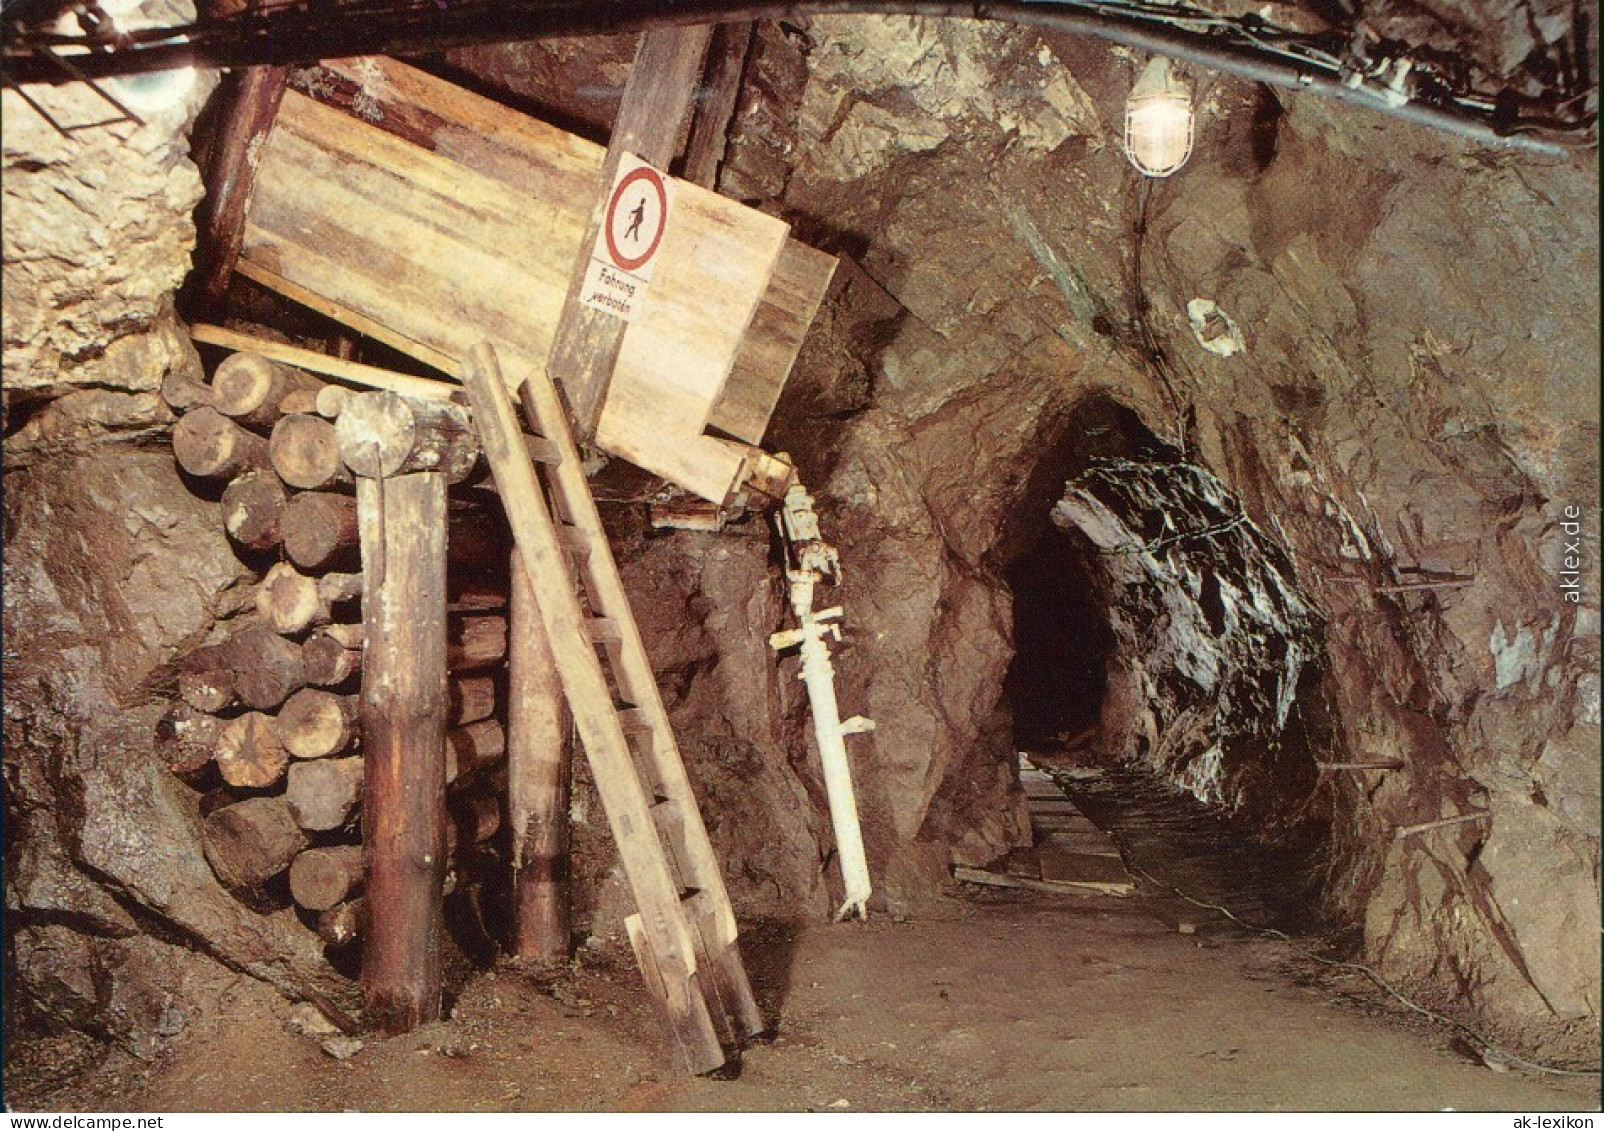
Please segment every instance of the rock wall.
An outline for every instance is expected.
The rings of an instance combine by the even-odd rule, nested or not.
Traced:
[[[1211,471],[1285,551],[1324,623],[1338,742],[1354,760],[1403,760],[1404,770],[1342,777],[1331,801],[1337,865],[1328,895],[1334,909],[1364,922],[1368,957],[1430,998],[1516,1029],[1596,1033],[1598,888],[1597,281],[1596,175],[1585,164],[1491,155],[1439,134],[1210,76],[1198,76],[1199,136],[1192,163],[1171,181],[1145,185],[1128,169],[1117,144],[1122,102],[1140,62],[1124,52],[1049,34],[919,20],[823,18],[759,37],[725,188],[788,216],[806,239],[855,257],[871,278],[843,291],[805,354],[771,434],[823,488],[824,530],[842,541],[855,639],[843,666],[844,695],[866,697],[880,727],[860,760],[888,889],[912,892],[935,876],[935,859],[996,855],[1016,835],[995,682],[1009,649],[1007,598],[997,580],[1010,508],[1032,498],[1032,463],[1051,451],[1077,400],[1101,391],[1137,412],[1156,435]],[[1240,327],[1246,350],[1228,358],[1204,349],[1186,309],[1207,298]],[[1580,545],[1581,589],[1565,588],[1566,542]],[[1480,811],[1474,820],[1406,836],[1397,829]],[[899,77],[925,74],[931,87],[905,88]]]
[[[244,573],[217,523],[215,506],[194,497],[174,466],[166,435],[172,417],[157,392],[168,373],[200,377],[200,361],[173,314],[173,293],[189,269],[200,180],[188,156],[188,128],[212,84],[207,79],[165,110],[143,110],[143,120],[60,133],[9,89],[4,92],[5,683],[4,716],[7,1025],[50,1040],[7,1059],[7,1071],[64,1072],[94,1050],[69,1038],[77,1030],[144,1056],[188,1026],[196,1009],[216,1009],[239,971],[290,989],[335,991],[314,937],[293,920],[249,915],[217,884],[198,847],[198,803],[153,753],[152,732],[172,689],[169,660],[238,608]],[[33,91],[62,126],[103,120],[108,106],[79,87]]]

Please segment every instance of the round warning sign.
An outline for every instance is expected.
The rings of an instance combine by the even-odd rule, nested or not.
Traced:
[[[668,197],[662,174],[649,166],[641,165],[628,172],[618,182],[610,199],[603,228],[608,255],[620,269],[637,273],[649,263],[659,247],[666,226]]]

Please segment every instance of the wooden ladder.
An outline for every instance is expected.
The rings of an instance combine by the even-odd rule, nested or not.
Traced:
[[[715,1070],[764,1026],[739,954],[734,914],[639,633],[555,388],[543,371],[531,374],[520,389],[525,416],[540,438],[532,443],[521,431],[493,349],[484,343],[469,351],[462,373],[475,421],[549,636],[558,669],[638,910],[625,924],[648,987],[660,1007],[685,1065],[696,1075]],[[541,479],[553,505],[548,511]]]

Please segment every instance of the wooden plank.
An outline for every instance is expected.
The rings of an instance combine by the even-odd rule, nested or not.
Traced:
[[[682,992],[696,973],[695,945],[680,906],[679,893],[661,849],[649,811],[650,801],[640,783],[601,663],[589,641],[584,614],[570,585],[569,567],[531,465],[524,452],[517,420],[494,354],[483,344],[472,349],[462,373],[474,415],[553,653],[561,658],[559,675],[599,791],[614,839],[640,912],[642,932],[657,971],[670,989],[665,996],[675,1038],[693,1073],[709,1072],[724,1063],[724,1050],[702,994]],[[567,436],[548,430],[545,435],[565,451],[571,447]],[[578,461],[564,459],[558,469]]]
[[[837,259],[791,239],[784,245],[769,285],[736,354],[730,375],[705,423],[740,440],[760,445],[799,350],[833,278]]]
[[[604,148],[539,121],[512,112],[497,103],[388,59],[329,61],[308,85],[311,97],[354,113],[359,98],[379,128],[484,175],[540,197],[545,206],[570,211],[575,225],[584,219],[584,207],[600,178]],[[777,399],[834,273],[837,259],[789,239],[737,353],[728,382],[706,423],[731,437],[759,445]],[[389,341],[383,328],[362,328],[342,314],[292,294],[294,298],[416,357],[407,340]],[[247,261],[239,270],[247,275],[257,268]],[[455,358],[443,367],[454,374]]]
[[[236,267],[237,272],[256,282],[394,349],[454,377],[456,360],[415,340],[396,333],[388,327],[291,281],[251,259],[241,258]]]
[[[292,90],[287,94],[263,164],[245,241],[244,261],[257,278],[282,280],[334,317],[436,365],[453,366],[478,333],[506,343],[506,370],[519,375],[542,363],[556,327],[570,266],[580,247],[583,216],[357,120]],[[676,186],[676,221],[659,254],[657,291],[625,335],[620,371],[626,391],[609,413],[620,454],[716,503],[728,499],[752,456],[747,445],[701,436],[707,405],[718,393],[751,312],[732,299],[709,307],[702,298],[736,284],[762,294],[785,235],[783,224],[687,184]],[[499,175],[508,176],[507,163],[547,144],[570,180],[575,148],[558,132],[500,110],[519,127],[494,134]],[[670,371],[676,376],[663,394],[672,411],[633,387]],[[455,123],[430,135],[441,148],[469,148]],[[414,78],[396,63],[380,68],[393,99],[396,77]],[[461,119],[488,113],[459,94],[454,100]]]
[[[1036,846],[1041,866],[1041,879],[1045,881],[1117,884],[1132,885],[1132,880],[1119,857],[1099,854],[1078,852],[1067,846],[1048,843]]]
[[[549,359],[548,374],[564,387],[579,436],[584,440],[596,435],[626,335],[627,324],[608,314],[585,306],[581,301],[594,244],[604,220],[609,190],[624,155],[631,154],[661,170],[666,170],[677,148],[680,127],[694,96],[711,32],[707,24],[649,29],[643,35],[626,85],[597,181],[587,198],[593,202],[583,236],[572,262],[566,292]]]
[[[715,403],[731,370],[745,327],[749,324],[785,241],[786,226],[753,213],[739,229],[692,221],[700,201],[688,191],[676,194],[673,213],[658,253],[659,261],[647,306],[623,335],[603,412],[594,436],[598,446],[657,472],[714,502],[726,501],[687,481],[698,475],[708,447],[717,446],[729,460],[745,460],[745,446],[702,435],[711,405]],[[699,303],[659,302],[659,291],[677,277],[706,279]],[[682,450],[663,440],[665,435],[699,438],[699,448]]]
[[[190,327],[190,336],[195,341],[237,351],[247,351],[303,369],[367,387],[425,399],[448,399],[460,389],[457,385],[395,372],[344,360],[310,350],[208,324],[198,323]]]
[[[446,672],[446,482],[438,472],[421,472],[383,481],[360,479],[357,486],[364,569],[364,649],[361,706],[364,765],[363,817],[367,915],[361,973],[366,1022],[383,1034],[402,1033],[439,1018],[441,1009],[441,907],[446,855],[445,786]]]
[[[502,183],[477,174],[291,91],[287,94],[262,167],[246,237],[245,258],[321,296],[337,296],[339,304],[457,363],[480,333],[518,344],[530,363],[544,356],[561,299],[539,281],[563,273],[577,232],[564,218]]]
[[[1120,883],[1034,880],[1024,877],[999,874],[963,866],[954,866],[953,875],[957,881],[987,886],[1036,891],[1052,894],[1062,894],[1084,896],[1102,895],[1123,896],[1130,894],[1134,889],[1134,884],[1128,882]]]

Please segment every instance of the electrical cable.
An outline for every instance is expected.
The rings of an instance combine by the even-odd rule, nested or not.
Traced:
[[[63,83],[62,62],[68,59],[92,79],[192,66],[286,65],[361,54],[417,55],[471,44],[636,31],[649,27],[822,14],[918,15],[1003,21],[1096,38],[1265,83],[1334,98],[1489,144],[1558,157],[1570,156],[1568,146],[1536,135],[1538,131],[1586,135],[1597,116],[1558,117],[1559,106],[1546,106],[1547,116],[1502,121],[1496,111],[1480,109],[1488,95],[1434,83],[1432,99],[1411,98],[1375,82],[1335,47],[1334,35],[1304,35],[1254,17],[1229,18],[1197,9],[1132,0],[613,0],[526,0],[521,4],[490,0],[361,0],[353,4],[284,3],[178,27],[137,29],[99,36],[65,35],[13,23],[3,48],[4,83]]]

